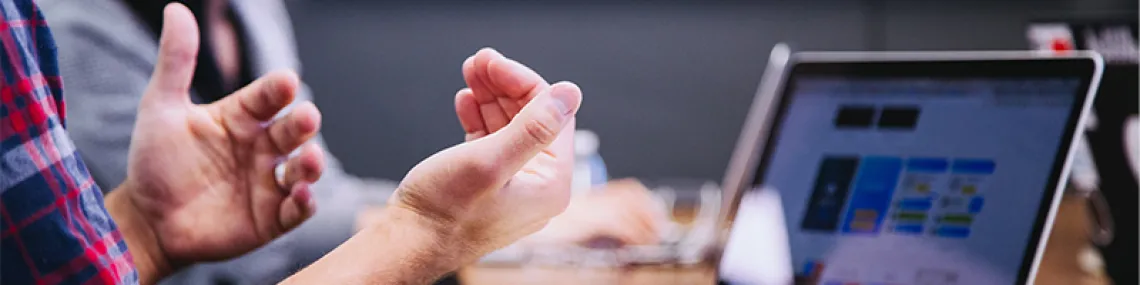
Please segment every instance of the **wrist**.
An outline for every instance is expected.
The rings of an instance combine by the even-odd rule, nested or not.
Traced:
[[[417,256],[429,258],[431,262],[425,259],[422,263],[435,263],[457,267],[479,257],[471,238],[465,236],[461,228],[450,223],[431,218],[403,207],[395,206],[389,206],[381,210],[380,216],[376,222],[365,227],[364,231],[370,231],[378,235],[386,235],[394,239],[410,241],[407,245],[418,252]]]
[[[365,226],[350,239],[316,262],[285,281],[284,284],[325,284],[348,283],[375,284],[427,284],[471,261],[478,257],[461,240],[454,230],[445,228],[438,222],[399,206],[389,206],[380,211],[374,223]]]
[[[153,284],[173,271],[172,267],[161,247],[155,232],[137,206],[129,196],[129,191],[134,191],[128,181],[120,186],[106,196],[106,206],[109,213],[116,224],[125,241],[132,260],[138,271],[141,284]]]

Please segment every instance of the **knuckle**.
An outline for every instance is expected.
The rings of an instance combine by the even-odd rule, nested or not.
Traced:
[[[260,111],[271,108],[277,105],[281,105],[276,101],[279,101],[278,96],[274,96],[276,91],[274,84],[265,84],[261,92],[253,92],[249,101],[250,105],[246,107],[253,110]]]
[[[161,48],[162,56],[173,63],[184,63],[194,61],[197,56],[197,51],[194,49],[181,46],[177,43],[169,42]]]
[[[532,120],[523,125],[524,130],[528,137],[541,144],[549,144],[553,142],[557,135],[557,131],[552,127],[550,123],[544,122],[540,120]]]

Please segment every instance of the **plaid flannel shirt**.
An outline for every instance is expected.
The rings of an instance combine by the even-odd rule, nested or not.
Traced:
[[[90,176],[65,131],[65,117],[62,84],[57,64],[55,43],[39,9],[32,0],[0,0],[0,123],[0,223],[2,230],[0,245],[0,284],[136,284],[138,277],[124,240],[104,207],[101,192]]]

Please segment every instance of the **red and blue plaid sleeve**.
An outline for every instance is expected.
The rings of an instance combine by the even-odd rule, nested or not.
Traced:
[[[0,91],[0,207],[0,269],[0,284],[136,284],[138,278],[125,242],[103,205],[103,196],[91,178],[65,131],[62,83],[57,66],[55,43],[38,7],[30,0],[0,0]]]

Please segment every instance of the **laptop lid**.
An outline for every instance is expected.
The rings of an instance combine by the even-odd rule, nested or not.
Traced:
[[[1094,53],[1051,55],[1033,52],[842,52],[791,54],[780,67],[771,66],[760,89],[723,184],[727,193],[723,229],[731,229],[733,221],[741,197],[748,191],[777,191],[782,202],[795,284],[1022,284],[1032,281],[1066,177],[1075,131],[1082,125],[1103,67],[1099,56]]]

